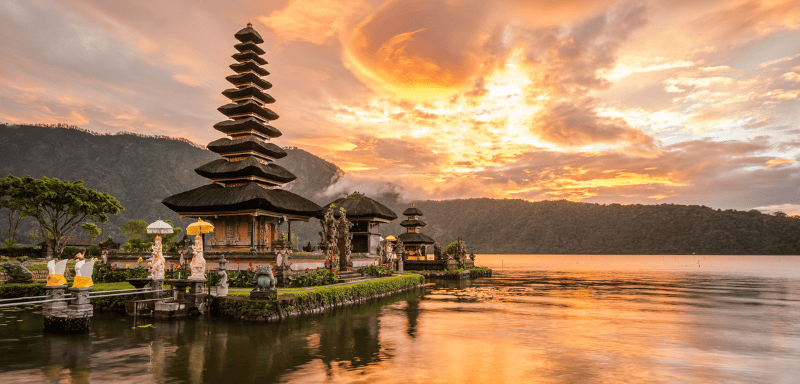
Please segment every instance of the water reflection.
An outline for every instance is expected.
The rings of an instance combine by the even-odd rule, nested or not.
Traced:
[[[796,259],[783,258],[777,266],[761,260],[735,259],[726,268],[720,260],[700,260],[701,268],[683,259],[658,256],[636,263],[624,258],[613,258],[605,265],[600,257],[547,258],[528,256],[529,268],[505,254],[504,269],[491,278],[468,281],[440,281],[423,291],[408,292],[355,307],[341,309],[319,316],[291,319],[279,324],[257,324],[208,318],[161,322],[99,314],[93,319],[90,336],[79,337],[42,336],[40,315],[30,311],[0,312],[0,361],[0,382],[101,382],[105,381],[182,382],[515,382],[697,382],[701,383],[740,382],[791,382],[800,376],[796,362],[800,357],[800,269],[787,273],[786,266],[800,266]]]

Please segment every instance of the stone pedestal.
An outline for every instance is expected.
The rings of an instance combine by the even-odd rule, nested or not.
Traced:
[[[149,282],[148,287],[151,291],[155,291],[150,294],[151,298],[159,298],[164,296],[164,293],[160,291],[162,291],[164,287],[164,279],[151,279],[150,284]]]
[[[250,300],[275,300],[277,297],[277,289],[273,288],[272,289],[260,290],[255,290],[251,291],[250,296]]]
[[[185,301],[186,289],[191,283],[189,279],[170,279],[165,281],[172,286],[174,290],[174,301]]]
[[[70,293],[75,297],[69,303],[62,301],[43,304],[44,331],[63,334],[68,333],[87,333],[89,329],[90,320],[93,315],[93,308],[89,301],[88,294],[94,287],[86,287],[82,288],[69,288]],[[63,298],[66,285],[58,286],[45,287],[46,293],[49,299],[54,299]]]
[[[207,308],[206,301],[207,294],[203,288],[205,284],[206,278],[201,280],[190,280],[189,291],[185,296],[190,312],[194,312],[195,307],[198,313],[205,313]]]

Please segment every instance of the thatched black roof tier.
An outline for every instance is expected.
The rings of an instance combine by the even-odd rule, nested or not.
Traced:
[[[260,210],[282,214],[310,217],[317,217],[323,209],[315,203],[291,192],[279,189],[267,189],[251,182],[239,187],[224,187],[218,184],[211,184],[171,196],[161,202],[170,209],[183,215],[199,213],[236,212]]]
[[[212,142],[207,145],[208,149],[223,156],[234,154],[255,152],[269,158],[279,159],[288,155],[283,149],[276,145],[262,140],[253,136],[247,136],[247,137],[233,140],[228,138],[222,138]]]
[[[405,210],[403,213],[404,216],[420,216],[424,214],[417,208],[412,206]]]
[[[232,100],[241,99],[248,97],[251,97],[257,99],[266,104],[274,103],[275,99],[271,96],[265,93],[257,87],[250,85],[248,85],[243,87],[226,89],[222,94]]]
[[[350,220],[377,218],[383,219],[389,221],[396,219],[397,215],[391,210],[382,204],[360,193],[354,193],[346,197],[338,199],[330,203],[323,207],[323,212],[327,210],[331,205],[344,208],[346,213],[346,217]],[[334,209],[334,214],[338,219],[338,209]]]
[[[435,240],[428,236],[424,234],[420,233],[404,233],[397,236],[397,241],[402,241],[404,245],[430,244],[435,243]]]
[[[418,220],[405,220],[400,223],[400,226],[408,228],[409,227],[422,227],[426,226],[426,223],[422,221]]]
[[[295,180],[296,176],[284,168],[274,163],[264,164],[260,162],[253,157],[249,157],[239,161],[230,161],[226,159],[220,159],[213,161],[195,169],[195,172],[204,177],[212,179],[227,179],[246,178],[252,176],[261,178],[278,183],[286,183]]]
[[[245,43],[241,43],[234,45],[234,48],[238,50],[240,52],[244,53],[248,51],[251,51],[259,55],[264,55],[265,51],[252,42],[247,42]]]
[[[248,24],[248,27],[242,29],[233,36],[238,40],[244,43],[248,42],[252,42],[258,44],[265,42],[258,32],[251,27],[251,24]]]
[[[217,130],[227,135],[234,135],[256,133],[268,137],[275,138],[283,135],[280,131],[273,127],[265,124],[258,119],[253,117],[248,117],[242,119],[232,120],[228,120],[217,123],[213,127]]]
[[[218,108],[218,111],[231,118],[235,116],[240,116],[250,114],[256,115],[261,117],[265,120],[275,120],[279,118],[277,114],[269,109],[262,106],[254,100],[249,100],[239,103],[232,103],[224,105]]]
[[[244,72],[251,71],[261,76],[266,76],[270,73],[265,69],[261,67],[255,62],[249,59],[248,61],[231,64],[229,67],[239,74]]]
[[[239,62],[250,60],[254,61],[260,65],[264,65],[268,64],[267,60],[253,52],[243,52],[245,53],[238,52],[240,53],[232,54],[232,58]]]
[[[226,77],[229,82],[238,87],[246,84],[250,83],[254,84],[263,89],[266,90],[272,87],[272,84],[263,79],[256,74],[251,72],[240,73],[242,74],[230,75]]]

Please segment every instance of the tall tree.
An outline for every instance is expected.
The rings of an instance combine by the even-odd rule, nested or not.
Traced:
[[[29,176],[19,178],[9,175],[15,183],[16,187],[12,188],[11,194],[17,202],[25,207],[23,213],[35,219],[39,225],[40,231],[45,236],[45,241],[52,250],[55,257],[60,257],[68,237],[72,234],[73,230],[86,220],[102,223],[108,221],[108,214],[118,214],[123,208],[114,197],[85,187],[81,180],[70,183],[54,178],[43,177],[42,179],[35,179]],[[22,180],[17,184],[16,179]]]
[[[7,209],[6,213],[8,224],[7,239],[3,242],[8,246],[16,245],[16,238],[20,224],[26,216],[24,212],[24,205],[17,199],[12,194],[20,190],[22,180],[9,174],[8,176],[0,181],[0,210]]]

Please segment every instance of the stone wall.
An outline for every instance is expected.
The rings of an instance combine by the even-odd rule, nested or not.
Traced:
[[[282,292],[277,300],[252,300],[248,297],[238,296],[214,297],[210,307],[210,314],[214,316],[261,322],[276,322],[288,317],[312,314],[318,314],[337,307],[359,304],[371,299],[383,297],[399,292],[423,287],[425,278],[421,275],[415,274],[409,274],[373,280],[354,284],[326,287],[305,291]]]

